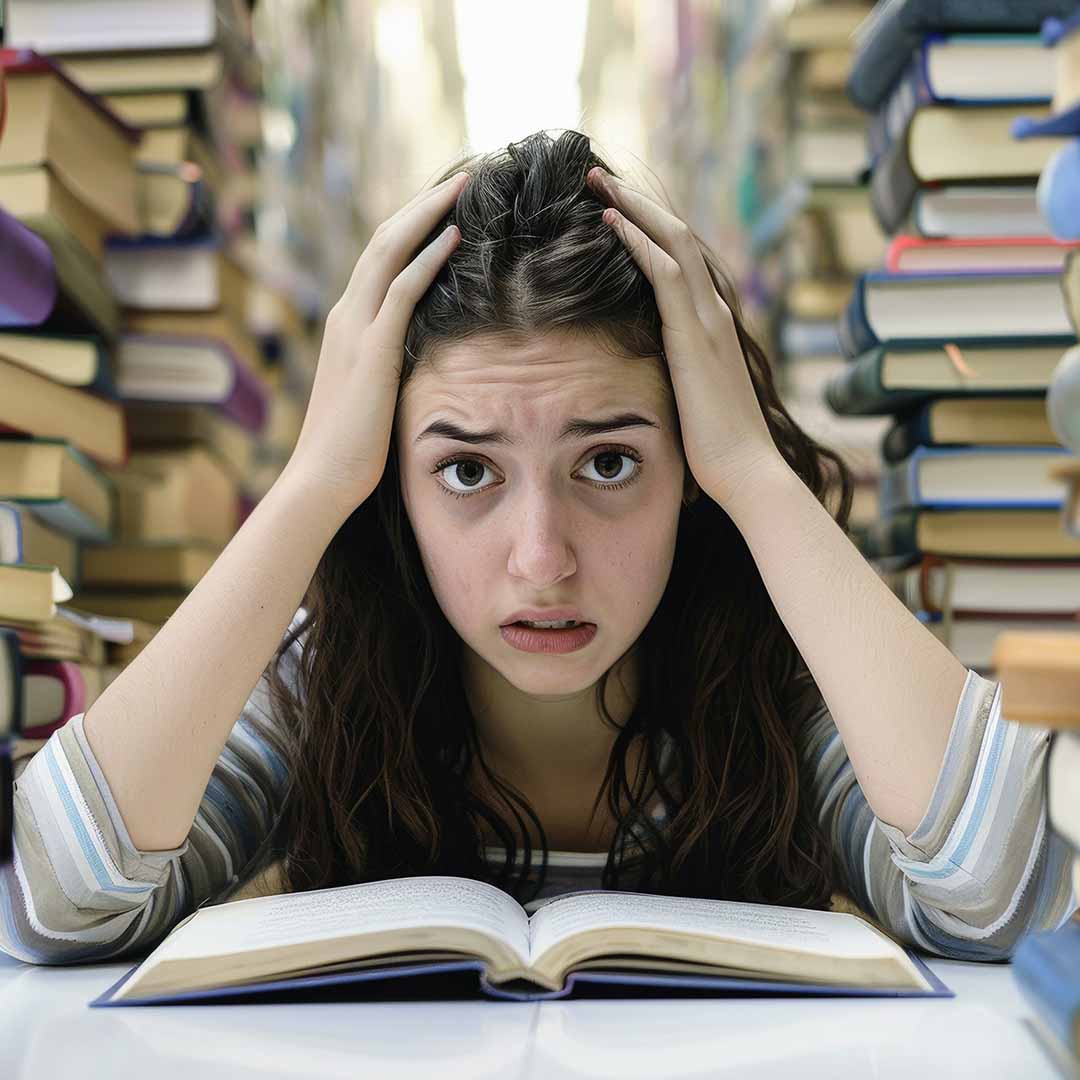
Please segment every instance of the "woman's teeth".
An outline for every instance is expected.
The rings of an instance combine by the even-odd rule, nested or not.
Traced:
[[[533,622],[525,620],[519,620],[519,624],[530,627],[537,628],[567,628],[578,625],[578,621],[572,620],[541,622]]]

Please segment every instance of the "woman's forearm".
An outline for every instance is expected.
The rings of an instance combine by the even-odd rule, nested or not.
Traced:
[[[795,472],[786,466],[763,471],[743,486],[743,498],[724,505],[750,549],[772,601],[812,675],[832,715],[865,796],[878,818],[908,834],[924,816],[937,777],[968,671],[952,652],[906,608]]]
[[[302,599],[319,560],[343,521],[326,499],[285,472],[259,502],[208,571],[142,651],[101,694],[84,716],[84,732],[107,780],[134,845],[141,850],[165,850],[180,846],[189,832],[214,765],[238,717]]]

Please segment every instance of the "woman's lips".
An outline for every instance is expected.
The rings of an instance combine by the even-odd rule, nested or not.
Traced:
[[[585,647],[593,640],[597,632],[596,624],[585,622],[573,627],[553,629],[528,627],[516,622],[501,626],[500,631],[503,640],[520,651],[535,653],[569,653]]]

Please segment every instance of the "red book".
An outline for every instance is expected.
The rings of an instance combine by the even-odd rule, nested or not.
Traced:
[[[46,738],[73,716],[88,709],[97,693],[88,693],[87,676],[100,682],[98,671],[93,665],[68,660],[24,659],[23,664],[23,711],[21,736],[30,739]]]
[[[890,272],[915,273],[1049,271],[1063,271],[1066,254],[1080,246],[1080,242],[1059,240],[1049,237],[984,237],[932,239],[914,235],[896,235],[887,248],[885,267]]]

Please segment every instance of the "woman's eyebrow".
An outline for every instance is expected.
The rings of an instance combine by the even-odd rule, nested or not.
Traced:
[[[572,438],[583,438],[603,433],[637,427],[660,428],[656,422],[633,412],[623,412],[610,417],[594,419],[582,418],[572,418],[567,421],[556,440],[562,442]],[[446,419],[437,419],[420,432],[413,442],[418,442],[429,437],[443,436],[472,445],[488,444],[513,445],[514,441],[505,432],[498,430],[471,432]]]

